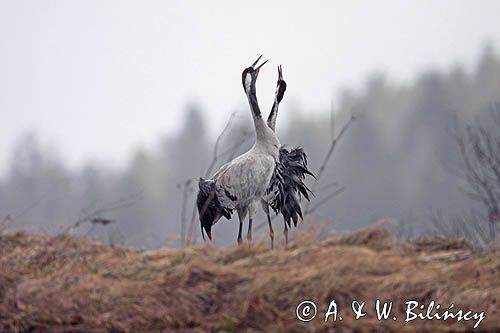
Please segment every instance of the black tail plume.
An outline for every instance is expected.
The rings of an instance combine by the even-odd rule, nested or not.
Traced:
[[[209,239],[212,240],[211,230],[214,223],[222,216],[228,219],[231,219],[232,210],[222,207],[216,195],[216,185],[214,180],[206,180],[200,177],[199,184],[199,190],[196,201],[198,210],[203,239],[205,239],[203,230],[205,231]]]
[[[290,148],[286,146],[281,146],[279,152],[279,161],[276,166],[268,191],[269,193],[273,190],[276,194],[269,206],[278,214],[281,213],[289,225],[291,219],[296,227],[299,218],[303,218],[302,210],[300,205],[301,195],[309,201],[309,194],[313,194],[304,182],[306,174],[316,178],[307,168],[307,156],[302,147]]]

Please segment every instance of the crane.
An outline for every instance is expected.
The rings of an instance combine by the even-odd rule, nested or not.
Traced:
[[[211,240],[211,227],[223,217],[230,219],[234,209],[236,210],[239,218],[238,244],[242,243],[242,229],[244,220],[248,215],[249,220],[247,238],[250,242],[252,238],[252,222],[257,210],[257,206],[269,185],[279,158],[279,151],[280,143],[274,132],[266,123],[263,118],[257,101],[256,90],[256,82],[260,69],[267,61],[258,66],[257,65],[262,55],[249,67],[245,68],[242,74],[242,84],[249,103],[256,135],[256,141],[251,149],[222,166],[211,179],[206,180],[200,177],[199,184],[199,190],[197,196],[197,206],[199,214],[202,236],[204,231]]]
[[[261,201],[262,207],[267,217],[272,249],[274,246],[274,234],[269,209],[269,205],[274,210],[276,214],[282,214],[284,221],[284,233],[286,244],[288,246],[288,230],[291,226],[291,220],[296,227],[299,216],[303,218],[300,201],[302,195],[309,201],[309,193],[312,193],[304,182],[305,176],[308,175],[315,177],[307,168],[307,156],[302,147],[291,148],[287,145],[282,145],[279,150],[279,158],[269,185]],[[281,64],[278,68],[278,78],[274,102],[267,120],[268,127],[275,132],[275,128],[279,105],[283,98],[287,85],[283,78],[282,68]]]

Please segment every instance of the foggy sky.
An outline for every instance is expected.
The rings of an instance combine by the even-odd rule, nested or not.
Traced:
[[[14,141],[23,131],[35,129],[42,139],[59,148],[72,166],[91,158],[117,165],[124,161],[132,146],[153,144],[160,134],[174,131],[183,118],[187,105],[194,102],[202,107],[214,133],[220,130],[231,112],[247,105],[241,85],[241,71],[261,53],[271,61],[261,71],[257,88],[261,107],[267,111],[273,98],[277,64],[283,64],[288,90],[282,108],[282,121],[286,122],[287,105],[298,104],[301,112],[316,112],[329,108],[332,99],[336,99],[343,87],[361,87],[367,76],[375,71],[385,72],[391,79],[406,82],[425,68],[446,68],[455,63],[462,63],[471,69],[486,39],[500,46],[499,1],[309,1],[307,7],[285,1],[281,2],[252,1],[248,2],[221,1],[209,2],[156,1],[141,2],[121,1],[0,1],[0,172],[2,172]]]

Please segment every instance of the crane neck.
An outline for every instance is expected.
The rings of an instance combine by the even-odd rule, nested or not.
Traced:
[[[267,136],[267,130],[269,130],[264,120],[263,120],[261,112],[258,103],[256,93],[255,84],[252,84],[248,92],[247,91],[247,96],[249,103],[256,132],[257,143],[258,142],[266,141],[265,140]]]
[[[278,113],[279,103],[276,97],[267,120],[267,124],[270,129],[274,132],[275,130],[276,121]]]

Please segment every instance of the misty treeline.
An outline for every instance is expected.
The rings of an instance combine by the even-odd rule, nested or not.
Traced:
[[[489,45],[483,51],[473,69],[466,70],[459,64],[445,71],[429,70],[419,75],[411,82],[394,82],[381,75],[371,75],[361,90],[344,90],[334,110],[338,116],[332,118],[332,110],[311,114],[306,106],[302,109],[292,105],[280,109],[277,132],[282,143],[303,146],[308,154],[311,170],[317,171],[332,139],[334,127],[338,131],[354,113],[359,116],[338,144],[316,190],[316,201],[343,187],[342,193],[307,216],[305,224],[320,224],[324,230],[350,231],[381,220],[404,238],[440,233],[466,237],[477,243],[486,243],[490,240],[489,225],[493,210],[469,193],[473,190],[461,150],[460,139],[467,139],[467,125],[480,124],[490,113],[491,107],[500,101],[500,58]],[[91,162],[77,170],[67,169],[63,156],[42,145],[35,134],[27,133],[20,138],[12,151],[10,163],[0,183],[0,222],[9,229],[57,234],[67,232],[100,239],[107,242],[145,247],[178,246],[188,236],[200,242],[199,223],[191,224],[198,177],[205,176],[213,159],[215,139],[205,121],[205,114],[200,107],[193,106],[184,111],[184,122],[177,133],[161,137],[155,147],[137,149],[131,153],[130,163],[120,170]],[[219,142],[219,151],[210,175],[223,163],[252,146],[253,138],[249,110],[240,109]],[[237,223],[221,220],[214,229],[216,244],[233,244],[236,238]],[[275,230],[280,230],[283,222],[278,218],[275,223]],[[485,120],[494,131],[500,126]],[[263,223],[265,216],[259,211],[258,220]]]

